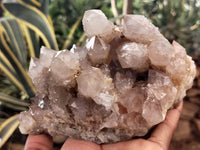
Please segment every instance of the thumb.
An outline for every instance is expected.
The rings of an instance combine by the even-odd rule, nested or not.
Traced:
[[[53,143],[51,137],[47,135],[43,134],[41,135],[29,135],[26,142],[24,150],[29,150],[33,149],[32,150],[36,149],[43,150],[53,150]]]

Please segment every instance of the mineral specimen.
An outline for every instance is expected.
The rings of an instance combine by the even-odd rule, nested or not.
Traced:
[[[124,16],[124,22],[123,26],[116,26],[106,18],[106,16],[99,10],[87,10],[83,18],[83,25],[88,39],[85,48],[78,47],[74,45],[71,50],[56,51],[43,47],[41,48],[40,59],[32,58],[30,65],[29,72],[37,91],[36,96],[31,99],[31,103],[29,110],[20,114],[20,131],[25,134],[39,134],[44,132],[54,136],[64,136],[87,140],[99,143],[109,143],[128,140],[135,136],[144,136],[152,126],[164,121],[167,111],[177,103],[182,100],[185,95],[187,89],[191,88],[195,73],[195,66],[190,56],[187,56],[184,48],[175,41],[171,44],[166,40],[155,26],[148,21],[148,19],[140,15],[128,15]]]

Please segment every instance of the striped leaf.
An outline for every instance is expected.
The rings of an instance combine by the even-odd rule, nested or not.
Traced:
[[[2,24],[2,22],[1,21],[0,28],[0,48],[3,54],[7,59],[12,66],[14,68],[15,72],[10,69],[12,68],[7,68],[6,67],[5,63],[4,66],[2,62],[0,65],[2,69],[3,67],[8,70],[4,73],[7,73],[8,77],[12,77],[13,81],[17,81],[13,83],[16,83],[18,81],[23,85],[23,89],[22,87],[19,87],[19,88],[24,90],[30,97],[34,96],[35,92],[34,86],[33,85],[27,73],[23,67],[22,63],[19,60],[15,53],[16,50],[15,50],[13,45],[12,44],[10,35],[8,34],[6,29]],[[14,37],[18,38],[22,40],[24,38],[19,36],[21,35],[17,33],[19,33],[19,32],[15,32],[16,30],[12,30]],[[10,22],[17,22],[13,19],[10,19]],[[20,31],[20,28],[16,29],[19,31]],[[22,50],[21,53],[24,53]],[[10,65],[8,64],[6,65],[8,66]],[[18,86],[20,85],[18,84],[17,84]],[[6,61],[4,61],[5,62],[6,64]]]
[[[4,106],[10,108],[14,109],[15,110],[22,111],[27,110],[27,109],[30,104],[30,103],[24,101],[11,96],[7,95],[3,93],[0,93],[0,102],[3,103]]]
[[[82,19],[82,16],[80,17],[79,18],[74,24],[72,27],[68,36],[68,39],[65,41],[63,46],[62,49],[67,49],[68,47],[71,43],[75,32],[78,27],[78,26],[80,23]]]
[[[9,138],[13,133],[15,131],[19,124],[18,117],[20,115],[15,115],[9,118],[0,125],[0,140],[1,138],[0,143],[0,147],[1,149],[4,144]]]
[[[14,85],[20,89],[21,91],[25,91],[24,87],[21,82],[18,75],[16,74],[15,70],[12,65],[11,65],[9,61],[6,57],[2,52],[1,50],[0,52],[0,61],[1,59],[0,64],[0,68],[7,76],[14,84]]]
[[[27,64],[26,57],[27,59],[26,48],[25,41],[23,40],[23,36],[18,23],[16,20],[8,18],[1,18],[0,21],[1,24],[6,31],[8,36],[9,36],[9,41],[10,43],[14,54],[25,69],[26,66],[26,62]]]
[[[47,17],[48,15],[48,10],[49,0],[23,0],[23,2],[33,6],[37,8],[43,12]]]
[[[51,19],[48,15],[48,8],[49,0],[17,0],[14,2],[8,1],[4,3],[1,3],[1,6],[4,10],[7,13],[15,19],[0,19],[0,68],[5,74],[20,90],[25,92],[30,97],[34,96],[36,91],[26,71],[27,69],[27,56],[34,57],[39,57],[40,49],[39,49],[41,41],[48,47],[59,50],[56,42],[53,25]],[[0,125],[0,149],[3,145],[16,129],[19,123],[18,122],[17,115],[5,120],[1,120]],[[9,108],[16,111],[23,111],[28,109],[29,103],[24,101],[2,93],[0,93],[0,104],[4,107]]]
[[[9,108],[13,110],[21,112],[19,111],[26,111],[27,109],[28,108],[24,107],[12,104],[11,103],[1,102],[1,99],[0,101],[2,106],[6,108]]]
[[[30,57],[39,57],[40,49],[39,42],[39,38],[35,32],[31,29],[29,29],[26,25],[22,24],[21,27],[22,25],[22,29],[24,33],[24,35],[26,39],[29,52]]]
[[[76,45],[79,46],[83,44],[86,38],[86,36],[84,32],[83,32]]]
[[[57,41],[56,43],[55,35],[49,22],[47,17],[38,9],[35,7],[23,2],[22,0],[16,0],[18,1],[14,3],[13,1],[12,3],[6,2],[1,4],[2,7],[5,11],[10,13],[10,15],[21,21],[27,26],[38,34],[41,38],[46,46],[47,47],[58,50]]]
[[[40,40],[36,32],[33,30],[29,28],[25,25],[23,27],[26,39],[27,39],[29,52],[30,52],[30,57],[39,57],[40,49],[40,44],[39,46]],[[49,0],[23,0],[23,2],[36,8],[43,13],[47,17],[53,32],[54,32],[54,28],[50,17],[48,14],[49,14],[48,11]]]

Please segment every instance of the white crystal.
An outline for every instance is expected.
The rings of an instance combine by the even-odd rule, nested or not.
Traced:
[[[187,75],[189,65],[187,61],[186,52],[184,48],[179,44],[175,41],[173,41],[172,45],[174,49],[175,53],[175,57],[172,57],[172,58],[169,63],[166,67],[166,71],[172,76],[173,80],[176,80],[178,83],[179,84],[182,82]]]
[[[144,43],[148,43],[155,40],[162,39],[164,38],[160,33],[157,27],[156,27],[152,24],[151,24],[147,18],[141,15],[125,15],[124,17],[123,32],[124,36],[128,39],[132,41],[140,42]]]
[[[32,130],[32,128],[36,126],[37,125],[36,122],[31,115],[27,112],[23,112],[20,114],[20,118],[19,118],[21,121],[21,127],[20,125],[19,129],[22,134],[26,134],[28,132]]]
[[[107,91],[111,90],[113,88],[112,79],[104,75],[100,69],[98,68],[92,67],[85,70],[82,70],[82,71],[79,77],[77,78],[78,90],[80,93],[81,94],[86,97],[93,98],[96,103],[103,105],[107,108],[111,106],[112,101],[114,100],[114,96],[110,95]],[[104,97],[106,99],[101,99]],[[87,77],[87,81],[86,79]]]
[[[116,98],[115,99],[115,95],[113,95],[108,92],[101,92],[101,93],[94,97],[93,98],[96,103],[101,105],[105,106],[106,110],[107,110],[111,109],[114,102]]]
[[[84,13],[83,20],[83,24],[84,30],[87,36],[90,38],[94,36],[97,36],[101,38],[105,41],[108,42],[112,40],[113,39],[113,35],[112,34],[114,30],[114,24],[107,19],[107,18],[101,10],[97,10],[93,9],[95,10],[89,10]]]
[[[33,81],[37,76],[38,78],[38,73],[40,73],[42,71],[43,67],[44,66],[40,65],[40,62],[38,58],[31,58],[30,63],[29,70],[29,74]]]
[[[81,59],[81,61],[86,59],[87,53],[87,49],[85,48],[79,47],[74,44],[72,48],[71,47],[70,52],[78,54],[79,58],[80,61]]]
[[[143,87],[137,86],[136,87],[129,89],[125,91],[120,95],[120,99],[119,103],[120,103],[127,109],[127,113],[138,112],[136,113],[141,113],[142,111],[142,107],[144,102],[146,98],[145,95],[145,90],[141,88]]]
[[[173,40],[172,45],[175,51],[175,55],[178,57],[179,57],[183,58],[186,57],[187,53],[186,55],[186,51],[185,48],[181,46],[178,42],[174,41]]]
[[[116,89],[119,89],[117,90],[121,91],[125,90],[130,89],[132,88],[134,83],[136,79],[136,76],[134,76],[131,78],[119,72],[118,71],[115,75],[114,82]]]
[[[88,50],[88,56],[93,65],[101,64],[105,62],[108,58],[109,53],[110,49],[110,45],[106,44],[103,40],[97,37],[92,37],[88,42],[86,45],[86,47]]]
[[[55,57],[52,61],[50,68],[51,69],[50,73],[51,73],[53,78],[57,80],[57,84],[60,84],[66,86],[72,84],[73,81],[80,68],[80,65],[79,58],[78,54],[74,54],[70,52],[67,50],[63,50],[62,52],[55,56]]]
[[[166,68],[166,70],[173,78],[174,79],[179,80],[179,81],[184,79],[184,77],[187,73],[187,63],[185,59],[183,58],[177,58],[173,57],[169,63]]]
[[[166,73],[160,71],[152,70],[153,69],[149,70],[148,77],[148,83],[153,84],[157,86],[168,85],[168,86],[172,86],[173,84],[170,78]]]
[[[146,45],[133,42],[128,42],[130,43],[124,43],[116,50],[119,61],[123,69],[124,68],[131,68],[135,70],[142,71],[143,71],[147,70],[149,65],[148,60],[148,56],[147,47]]]
[[[195,78],[196,72],[196,67],[194,61],[192,61],[192,57],[188,56],[187,55],[187,59],[186,57],[188,67],[187,70],[187,76],[186,76],[184,81],[183,82],[184,85],[186,90],[192,87],[194,78]]]
[[[56,51],[49,48],[47,48],[43,46],[42,45],[40,52],[40,64],[44,66],[45,67],[50,67],[51,62],[53,58],[56,54],[57,52]]]
[[[162,40],[158,41],[153,41],[148,48],[149,59],[150,59],[152,65],[159,66],[164,66],[164,67],[168,64],[169,64],[171,59],[174,55],[174,50],[170,43],[166,40]]]
[[[168,75],[158,71],[152,70],[150,70],[149,73],[149,78],[147,88],[147,98],[145,102],[144,102],[142,115],[144,118],[148,123],[151,127],[153,124],[157,124],[163,121],[165,118],[167,110],[172,106],[177,93],[177,89],[174,86],[169,76]],[[152,115],[155,117],[150,117]],[[151,113],[151,114],[149,113],[150,111]]]
[[[48,93],[46,87],[46,82],[48,79],[48,68],[47,68],[42,65],[41,64],[40,60],[36,58],[31,58],[29,69],[29,74],[32,79],[32,81],[37,90],[38,93],[44,94],[44,95]]]

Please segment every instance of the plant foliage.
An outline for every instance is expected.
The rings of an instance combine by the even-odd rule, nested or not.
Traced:
[[[47,47],[58,50],[57,42],[55,38],[54,30],[50,19],[48,15],[48,0],[18,0],[14,2],[9,2],[5,1],[0,5],[6,13],[12,17],[6,18],[1,18],[0,21],[0,59],[1,79],[2,75],[7,76],[9,79],[15,86],[18,92],[22,93],[22,96],[17,98],[7,95],[3,93],[0,93],[0,111],[3,117],[7,117],[20,111],[26,110],[29,104],[29,98],[35,95],[36,92],[31,80],[27,72],[28,64],[30,57],[38,57],[40,45],[43,44]],[[6,120],[1,124],[0,129],[0,134],[1,138],[0,147],[1,147],[18,126],[18,122],[17,115],[16,115]],[[13,113],[9,114],[5,111],[8,109],[13,110]]]

